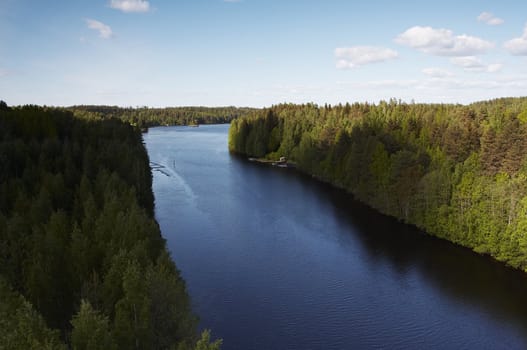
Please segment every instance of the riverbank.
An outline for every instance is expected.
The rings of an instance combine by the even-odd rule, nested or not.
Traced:
[[[156,170],[153,174],[157,218],[168,246],[187,285],[195,310],[200,316],[200,327],[213,329],[216,336],[223,338],[225,349],[293,349],[394,348],[417,349],[426,348],[479,349],[524,348],[527,343],[527,281],[524,274],[486,257],[482,257],[456,245],[424,234],[353,200],[350,195],[301,172],[248,161],[247,157],[231,155],[226,148],[228,125],[211,125],[181,132],[181,128],[153,128],[145,139],[151,161],[164,167],[172,176],[168,177]]]
[[[0,197],[0,323],[5,326],[0,333],[0,347],[19,349],[42,348],[53,349],[94,347],[103,349],[166,348],[192,349],[199,339],[196,317],[192,310],[185,283],[169,254],[154,214],[151,168],[140,130],[122,121],[82,119],[63,109],[33,106],[11,107],[0,104],[0,150],[1,158]]]
[[[229,150],[250,157],[274,158],[278,154],[295,160],[299,169],[352,193],[358,200],[387,215],[392,216],[405,223],[417,226],[430,234],[472,249],[479,254],[489,255],[514,267],[527,271],[527,167],[527,158],[523,150],[527,148],[527,124],[521,122],[518,106],[527,105],[527,99],[504,99],[477,103],[468,106],[448,105],[423,105],[398,103],[360,104],[322,108],[315,105],[279,105],[248,118],[233,121],[229,134]],[[494,130],[492,121],[500,117],[502,127]]]
[[[296,163],[290,161],[285,157],[280,157],[280,159],[276,160],[269,159],[263,158],[257,158],[249,157],[247,161],[263,164],[274,166],[282,168],[296,168]]]

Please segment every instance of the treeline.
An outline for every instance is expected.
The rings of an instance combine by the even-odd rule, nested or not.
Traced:
[[[65,108],[77,116],[86,119],[108,119],[112,118],[121,120],[135,126],[142,128],[146,128],[154,126],[183,125],[218,124],[229,123],[234,119],[257,110],[252,108],[224,107],[185,107],[151,108],[146,107],[136,108],[123,108],[115,106],[108,106],[82,105]]]
[[[154,208],[149,160],[138,129],[115,119],[93,121],[76,118],[68,111],[30,106],[11,108],[0,101],[0,348],[13,349],[218,349],[219,343],[209,344],[210,336],[206,331],[199,340],[196,332],[197,320],[191,309],[184,282],[170,257],[153,214]]]
[[[250,156],[277,159],[281,156],[286,156],[295,161],[301,170],[349,191],[358,199],[381,212],[423,229],[431,234],[471,248],[477,252],[490,255],[517,268],[527,271],[527,98],[506,98],[472,104],[468,106],[436,104],[408,104],[393,100],[377,104],[359,103],[334,106],[298,105],[282,104],[232,122],[229,134],[229,147],[231,151]]]

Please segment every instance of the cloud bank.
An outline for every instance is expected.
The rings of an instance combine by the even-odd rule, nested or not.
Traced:
[[[453,74],[449,71],[439,68],[424,68],[421,72],[431,77],[439,78],[443,78],[453,76]]]
[[[527,55],[527,24],[524,29],[524,31],[521,37],[515,38],[504,43],[504,48],[508,50],[512,55],[524,56]]]
[[[336,67],[339,69],[349,69],[368,64],[381,62],[397,58],[399,54],[395,51],[387,48],[368,46],[353,46],[355,47],[341,48],[335,48],[335,56],[337,60]]]
[[[486,72],[493,73],[499,71],[503,66],[502,64],[498,63],[491,64],[487,64],[483,63],[480,59],[474,56],[468,56],[464,57],[455,57],[450,59],[451,63],[462,68],[467,71],[478,72]]]
[[[414,48],[428,54],[443,56],[469,56],[484,53],[495,46],[490,42],[477,37],[471,36],[465,34],[461,35],[455,35],[451,30],[445,29],[437,29],[427,26],[415,26],[398,35],[395,39],[396,43]]]

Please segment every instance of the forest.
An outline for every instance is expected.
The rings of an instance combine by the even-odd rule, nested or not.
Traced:
[[[68,110],[35,106],[9,107],[4,101],[0,104],[0,349],[191,349],[208,350],[219,349],[222,340],[210,342],[210,331],[197,334],[197,317],[193,314],[184,281],[171,258],[154,217],[154,202],[149,161],[139,129],[115,118],[102,119],[82,118]]]
[[[274,159],[284,156],[295,162],[298,169],[352,193],[354,197],[381,212],[408,224],[415,225],[429,234],[457,243],[527,272],[527,98],[502,98],[468,105],[403,103],[394,99],[376,104],[361,103],[318,106],[314,104],[280,104],[233,121],[229,131],[229,148],[231,152],[247,156]]]
[[[81,105],[64,108],[67,110],[73,112],[75,116],[86,119],[107,119],[112,118],[121,120],[130,124],[144,129],[149,127],[158,126],[216,124],[230,123],[234,119],[257,110],[253,108],[223,107],[178,107],[156,108],[141,107],[139,108],[126,108],[114,106],[105,106]]]

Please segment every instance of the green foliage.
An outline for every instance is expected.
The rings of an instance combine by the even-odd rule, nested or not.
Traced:
[[[139,130],[115,118],[98,118],[82,119],[65,110],[28,106],[11,108],[0,105],[0,326],[0,349],[6,343],[10,349],[61,348],[58,334],[75,349],[124,348],[149,349],[188,348],[197,341],[196,319],[191,310],[185,284],[169,255],[154,218],[154,205],[148,156]]]
[[[419,227],[432,234],[471,248],[480,253],[488,254],[515,267],[527,270],[525,215],[527,166],[527,98],[508,98],[476,103],[469,106],[445,105],[408,104],[393,100],[375,105],[363,103],[319,107],[312,104],[302,105],[282,104],[233,121],[229,133],[229,148],[231,152],[252,156],[275,158],[285,156],[296,162],[299,169],[353,193],[357,198],[382,212]]]
[[[66,346],[60,342],[58,332],[50,330],[47,326],[43,318],[33,308],[30,303],[21,296],[11,290],[3,279],[0,277],[0,349],[21,350],[31,349],[38,350],[42,349],[51,350],[66,349]]]
[[[223,107],[180,107],[158,108],[139,107],[137,108],[124,108],[113,106],[81,106],[66,107],[66,110],[73,112],[75,116],[85,119],[95,120],[112,119],[116,119],[121,120],[139,128],[145,128],[153,126],[168,125],[189,125],[212,124],[219,124],[228,123],[237,118],[256,110],[257,109],[251,108]]]
[[[103,315],[94,309],[88,301],[82,299],[80,309],[77,314],[73,316],[71,323],[73,328],[71,334],[71,345],[74,350],[111,350],[116,348],[110,332],[108,317]]]
[[[215,341],[211,343],[210,340],[210,330],[204,330],[201,335],[201,337],[197,342],[195,347],[194,350],[219,350],[221,346],[222,342],[222,340],[220,339]]]
[[[150,303],[147,292],[147,286],[141,268],[137,262],[131,261],[126,268],[122,279],[123,289],[123,296],[117,303],[115,307],[115,318],[114,323],[115,337],[119,348],[123,349],[142,348],[146,348],[151,341],[151,332],[149,314]]]
[[[159,349],[165,349],[170,347],[174,339],[181,343],[185,343],[189,340],[193,339],[195,325],[197,324],[197,320],[191,312],[190,307],[190,301],[180,277],[168,253],[164,252],[158,257],[155,265],[150,265],[146,271],[146,283],[148,287],[149,306],[150,306],[149,314],[153,337],[154,348]]]

